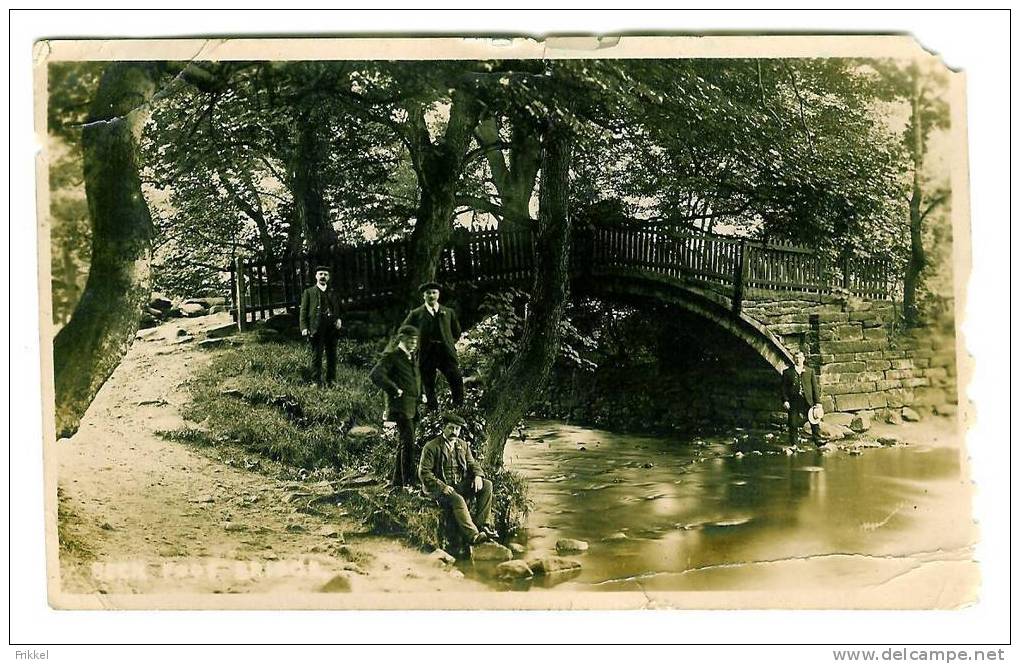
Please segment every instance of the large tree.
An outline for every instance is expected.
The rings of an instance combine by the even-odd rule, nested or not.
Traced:
[[[569,179],[572,139],[571,129],[561,120],[551,118],[542,136],[542,149],[538,223],[535,230],[536,262],[528,309],[519,350],[506,369],[488,389],[485,407],[485,462],[492,467],[501,466],[505,442],[513,429],[526,414],[535,397],[543,388],[559,352],[561,323],[568,299],[571,225],[568,200],[570,187]]]
[[[65,437],[75,433],[83,414],[100,388],[121,360],[137,329],[141,305],[149,295],[149,261],[152,224],[138,175],[136,141],[148,117],[148,104],[156,88],[157,70],[151,63],[127,62],[108,65],[100,80],[82,136],[84,177],[91,225],[92,250],[88,280],[72,317],[54,339],[55,412],[57,436]]]

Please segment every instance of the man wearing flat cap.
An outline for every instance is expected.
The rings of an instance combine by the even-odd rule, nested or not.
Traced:
[[[493,493],[492,482],[485,478],[480,464],[475,460],[467,443],[458,436],[466,424],[465,420],[454,413],[444,413],[442,433],[426,443],[423,449],[419,469],[420,480],[427,493],[433,497],[451,513],[465,542],[474,545],[496,537],[489,524]]]
[[[302,336],[308,338],[311,348],[311,375],[315,382],[322,384],[322,360],[324,353],[326,360],[326,372],[325,383],[332,383],[335,378],[337,354],[337,343],[342,323],[341,319],[342,307],[338,294],[329,286],[330,270],[328,266],[317,266],[315,270],[315,284],[303,291],[300,306],[299,323]]]
[[[419,360],[427,406],[431,410],[439,409],[435,386],[437,371],[442,373],[450,386],[452,402],[455,407],[462,406],[464,398],[463,378],[460,369],[455,345],[461,334],[461,327],[456,314],[453,309],[439,304],[440,286],[437,282],[426,282],[418,288],[423,297],[423,305],[411,310],[402,324],[415,326],[419,331],[420,337]]]
[[[395,455],[392,484],[398,487],[412,487],[416,482],[416,468],[415,431],[417,423],[417,410],[421,395],[421,380],[417,359],[414,355],[418,345],[418,331],[414,326],[400,326],[394,344],[380,359],[370,373],[370,377],[374,384],[384,391],[387,397],[386,420],[396,423],[399,439]]]

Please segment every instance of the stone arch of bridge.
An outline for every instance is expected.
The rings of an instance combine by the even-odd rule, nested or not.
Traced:
[[[765,325],[745,315],[733,311],[731,295],[717,292],[708,286],[701,286],[663,275],[653,274],[616,273],[607,271],[574,276],[571,286],[571,297],[586,296],[628,300],[651,300],[677,307],[711,323],[747,345],[759,355],[779,374],[793,363],[792,356],[778,337],[771,333]],[[476,309],[485,293],[506,286],[505,284],[474,284],[470,298],[462,290],[461,304],[472,310]],[[470,324],[475,322],[475,311],[462,311],[462,320]]]
[[[597,275],[587,275],[582,279],[576,279],[571,290],[573,295],[635,299],[649,299],[677,307],[708,321],[755,350],[778,374],[793,363],[792,356],[782,342],[761,323],[745,315],[733,311],[730,298],[705,287],[683,283],[678,280],[654,274],[641,276],[610,274]]]

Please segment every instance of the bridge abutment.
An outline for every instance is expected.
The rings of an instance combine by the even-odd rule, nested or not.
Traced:
[[[899,311],[893,302],[824,295],[808,298],[789,293],[762,294],[743,302],[743,314],[761,324],[791,352],[802,349],[808,356],[808,363],[819,371],[824,407],[827,412],[856,413],[869,410],[879,417],[908,406],[922,412],[957,402],[955,341],[952,333],[929,329],[898,330]]]

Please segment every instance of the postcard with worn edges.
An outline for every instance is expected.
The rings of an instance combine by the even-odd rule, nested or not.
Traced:
[[[318,609],[958,608],[977,601],[980,584],[964,434],[972,412],[962,395],[971,371],[960,334],[970,248],[964,79],[908,36],[672,36],[668,37],[51,40],[35,44],[36,121],[43,346],[49,602],[58,609]]]

